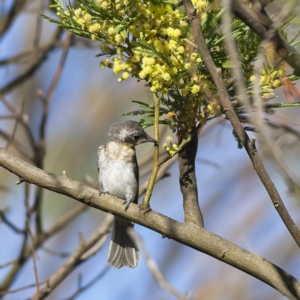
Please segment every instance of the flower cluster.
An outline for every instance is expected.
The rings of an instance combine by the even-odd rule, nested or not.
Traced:
[[[178,127],[182,130],[192,131],[197,123],[204,120],[202,111],[206,104],[199,84],[200,80],[207,80],[207,74],[201,74],[199,70],[203,63],[196,49],[184,40],[191,38],[187,15],[183,10],[178,10],[178,0],[156,2],[152,1],[130,0],[118,0],[114,1],[106,0],[87,0],[78,2],[78,8],[74,9],[68,5],[66,10],[59,6],[57,15],[61,18],[64,27],[69,26],[69,30],[94,40],[102,41],[101,51],[109,55],[100,62],[100,67],[107,67],[113,69],[114,74],[118,76],[118,81],[122,81],[132,77],[145,80],[153,93],[158,93],[169,96],[171,91],[175,91],[181,98],[180,102],[169,101],[167,105],[173,113],[173,127]],[[208,0],[192,0],[199,13],[206,14],[211,8]]]
[[[285,76],[284,68],[277,69],[269,68],[265,65],[265,67],[264,68],[260,70],[260,76],[259,80],[261,88],[262,98],[262,99],[266,101],[273,97],[274,97],[274,89],[275,89],[282,85],[281,79]],[[255,80],[255,76],[253,75],[249,77],[250,88],[251,86]]]
[[[163,146],[163,147],[167,152],[169,155],[169,156],[173,157],[178,151],[178,145],[172,142],[173,138],[171,136],[167,136],[166,140],[167,140],[168,143],[164,143]]]
[[[105,57],[100,63],[101,67],[111,68],[120,82],[133,77],[146,82],[152,92],[161,96],[161,102],[169,119],[165,121],[171,128],[184,134],[194,132],[196,127],[221,114],[222,110],[215,95],[216,88],[194,44],[188,18],[184,9],[179,7],[181,1],[175,0],[77,0],[76,10],[68,4],[66,9],[62,7],[61,0],[56,0],[57,11],[60,21],[51,19],[61,26],[79,35],[101,42],[101,51]],[[201,17],[202,29],[206,38],[206,43],[232,98],[235,99],[233,83],[231,76],[231,65],[223,45],[223,38],[219,28],[221,11],[217,0],[191,0],[197,12]],[[253,83],[253,64],[261,39],[256,35],[238,18],[233,18],[233,36],[238,45],[241,59],[241,67],[248,81],[248,90],[250,94]],[[274,69],[275,63],[262,70],[260,80],[263,98],[267,100],[273,95],[273,90],[280,85],[284,71],[281,67]]]

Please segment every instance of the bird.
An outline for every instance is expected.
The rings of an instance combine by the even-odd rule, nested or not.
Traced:
[[[135,146],[148,142],[152,142],[157,146],[157,141],[149,136],[138,122],[128,120],[121,123],[115,123],[110,126],[108,134],[110,141],[106,144],[99,147],[98,152],[98,160],[99,194],[109,194],[124,200],[125,210],[127,210],[131,202],[138,203],[139,179],[139,171],[137,162]],[[139,250],[133,229],[134,223],[121,217],[115,216],[108,256],[108,261],[110,265],[116,268],[120,268],[126,266],[134,269],[137,266],[140,259]]]

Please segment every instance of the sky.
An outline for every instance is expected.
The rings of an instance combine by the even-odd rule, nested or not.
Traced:
[[[205,126],[199,137],[196,171],[200,206],[203,214],[206,229],[246,249],[271,261],[300,279],[298,247],[293,241],[279,217],[261,182],[258,178],[244,149],[238,149],[229,123],[221,117]],[[142,82],[138,83],[133,78],[120,84],[110,71],[99,67],[100,58],[96,57],[99,52],[99,45],[95,43],[93,49],[87,49],[82,45],[71,47],[60,81],[51,100],[46,135],[47,154],[44,169],[60,176],[65,169],[70,177],[82,182],[87,174],[96,180],[96,158],[98,145],[108,142],[106,134],[111,123],[129,119],[121,114],[137,108],[131,100],[151,101],[151,95]],[[237,299],[240,295],[245,299],[285,299],[278,292],[246,274],[195,250],[168,239],[163,239],[159,234],[136,224],[135,229],[144,242],[148,252],[172,286],[181,294],[187,293],[195,299]],[[90,299],[175,299],[172,295],[159,286],[146,265],[144,255],[136,269],[110,269],[106,260],[109,245],[108,240],[104,247],[92,258],[80,266],[58,286],[47,299],[67,299],[77,289],[80,275],[83,286],[105,269],[105,274],[94,284],[78,296],[77,300]],[[33,77],[26,81],[21,88],[7,95],[7,99],[19,108],[23,97],[32,130],[36,136],[42,107],[36,95],[36,89],[47,90],[58,65],[62,50],[56,48],[51,52]],[[169,170],[170,176],[155,185],[151,201],[152,209],[178,221],[183,222],[182,199],[178,182],[178,166],[176,162]],[[105,214],[90,207],[58,235],[45,243],[47,248],[70,253],[79,245],[78,235],[79,229],[86,238],[101,224]],[[0,60],[32,48],[34,27],[36,23],[35,8],[34,3],[16,21],[7,35],[0,40]],[[1,184],[8,187],[9,191],[0,191],[0,209],[9,208],[8,218],[21,227],[24,221],[24,206],[23,201],[24,185],[15,185],[16,177],[4,170],[0,170]],[[45,215],[45,228],[49,228],[58,218],[77,204],[72,199],[46,191],[43,208]],[[283,179],[266,156],[262,153],[263,162],[283,199],[295,222],[299,225],[300,211],[299,203],[290,197]],[[20,246],[20,238],[0,221],[0,265],[15,258]],[[288,164],[295,174],[299,174],[299,142],[290,136],[281,135],[275,140],[280,146]],[[41,280],[47,279],[65,260],[41,249],[37,253],[38,273]],[[34,282],[33,261],[29,259],[11,288],[14,289]],[[0,88],[21,71],[24,65],[0,66]],[[41,44],[48,40],[56,26],[42,20]],[[4,300],[28,299],[35,292],[33,288],[18,293],[7,295]],[[298,109],[285,109],[267,118],[276,119],[280,115],[295,119],[299,116]],[[143,145],[136,148],[139,159],[152,150],[151,145]],[[12,122],[0,120],[0,129],[11,131],[13,127]],[[141,184],[147,179],[151,165],[140,172],[148,175],[141,178]],[[279,90],[275,102],[284,102],[283,93]],[[0,280],[4,278],[9,268],[1,268]],[[24,142],[24,133],[19,129],[17,138]],[[0,103],[0,115],[6,114],[4,106]],[[0,148],[7,144],[0,139]],[[151,127],[147,132],[153,136]]]

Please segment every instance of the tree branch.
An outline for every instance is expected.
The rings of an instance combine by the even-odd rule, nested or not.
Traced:
[[[25,181],[67,196],[93,207],[125,218],[146,227],[174,240],[211,256],[236,268],[241,270],[273,287],[290,299],[300,299],[300,284],[297,279],[280,268],[264,259],[245,250],[200,227],[190,223],[180,223],[154,211],[151,211],[146,214],[141,214],[138,206],[132,203],[126,212],[125,212],[122,200],[107,194],[100,196],[98,190],[94,189],[65,176],[58,176],[44,171],[35,167],[0,148],[0,166],[6,169],[20,177]]]
[[[203,217],[199,206],[198,199],[197,182],[195,172],[195,160],[197,152],[198,144],[198,134],[195,134],[190,142],[184,146],[182,150],[178,154],[178,160],[180,175],[180,187],[183,198],[184,216],[185,222],[192,223],[199,226],[203,227],[204,225]],[[179,136],[179,145],[182,142]]]
[[[272,201],[278,213],[289,231],[297,244],[300,248],[300,233],[296,225],[289,214],[275,186],[263,165],[255,146],[255,142],[251,141],[237,116],[231,103],[229,94],[221,77],[206,45],[201,27],[201,23],[198,15],[197,15],[191,0],[183,0],[183,3],[188,14],[197,47],[203,61],[212,78],[220,96],[220,100],[225,113],[247,153],[253,164],[254,169],[257,173]]]

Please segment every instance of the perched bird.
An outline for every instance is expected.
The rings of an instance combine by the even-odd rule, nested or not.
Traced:
[[[139,123],[132,121],[126,121],[119,124],[116,123],[111,125],[108,135],[111,141],[104,145],[100,146],[98,152],[98,171],[99,177],[100,193],[106,193],[124,199],[125,211],[131,202],[137,203],[138,199],[139,181],[139,172],[136,155],[135,146],[147,142],[157,143],[157,141],[150,137],[144,130]],[[108,262],[114,267],[119,268],[126,266],[133,268],[137,266],[139,259],[139,251],[136,240],[133,235],[128,232],[130,230],[133,232],[134,223],[120,217],[115,216],[110,246],[108,256]]]

